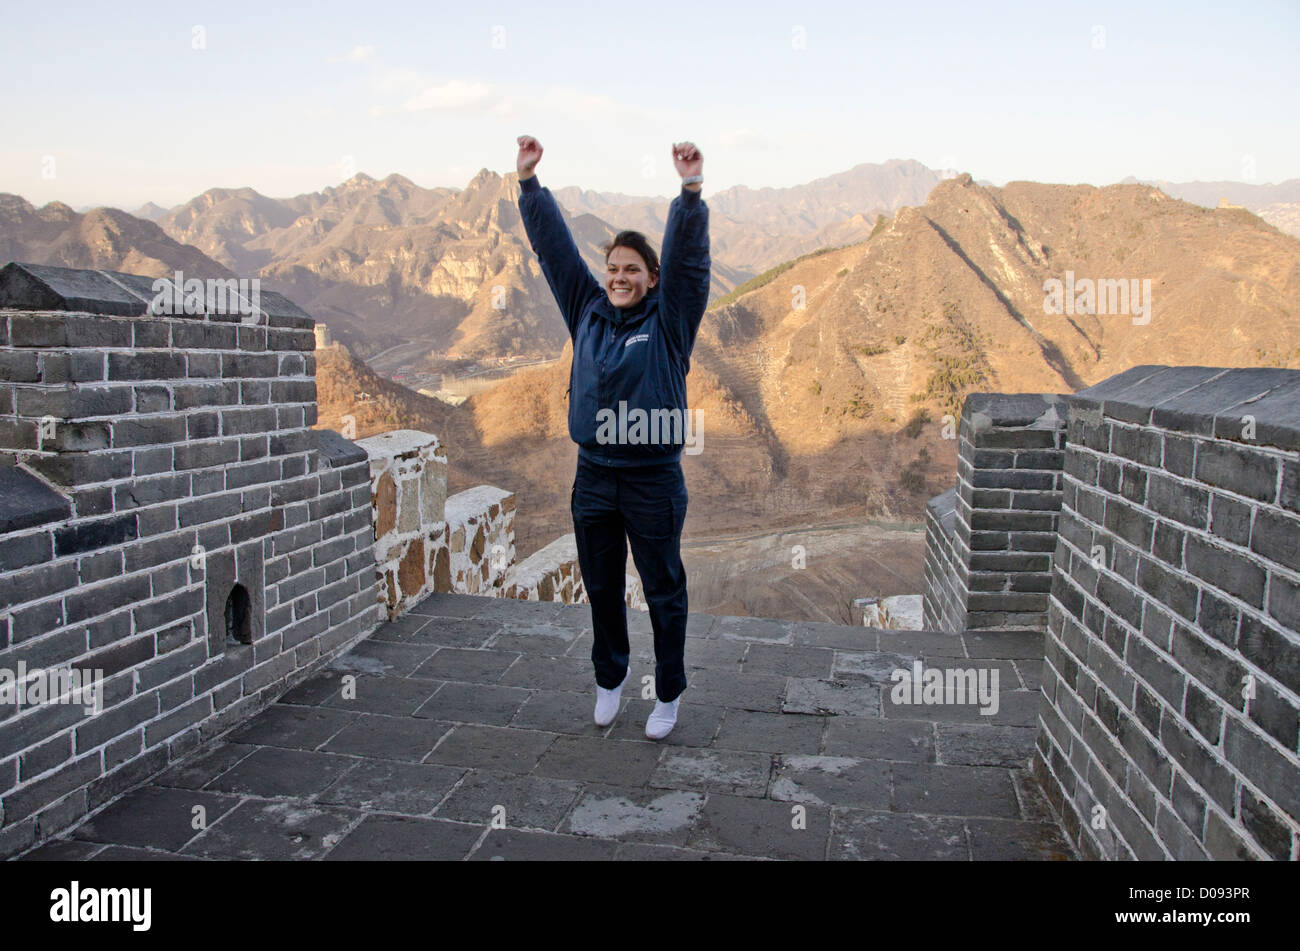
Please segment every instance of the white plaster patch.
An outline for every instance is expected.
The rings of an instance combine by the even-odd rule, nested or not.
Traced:
[[[917,657],[885,652],[863,652],[835,651],[832,669],[834,675],[842,674],[864,677],[883,683],[889,683],[892,672],[898,668],[910,670]]]
[[[656,798],[644,806],[639,806],[623,797],[600,799],[585,797],[574,810],[569,822],[570,830],[576,834],[604,837],[613,837],[638,832],[668,832],[687,827],[695,820],[704,802],[702,794],[682,791],[675,791]]]
[[[756,779],[752,770],[731,767],[718,755],[709,751],[699,750],[670,755],[661,765],[661,770],[672,777],[696,781],[707,780],[730,786],[747,786],[755,784]]]
[[[859,764],[860,760],[856,758],[819,755],[786,755],[781,758],[781,768],[786,768],[803,771],[814,770],[837,775]]]
[[[503,634],[527,637],[548,637],[571,641],[577,636],[578,632],[572,629],[544,623],[536,623],[507,621],[502,630]]]
[[[346,654],[330,663],[329,668],[333,670],[353,671],[376,675],[380,675],[393,668],[379,659],[352,654]]]
[[[771,798],[780,801],[796,802],[817,805],[826,805],[826,803],[814,794],[804,789],[792,779],[787,777],[781,777],[774,781],[771,788]]]

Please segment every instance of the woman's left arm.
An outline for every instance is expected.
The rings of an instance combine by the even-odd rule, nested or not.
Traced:
[[[672,201],[662,248],[660,267],[660,293],[665,333],[682,358],[688,361],[707,304],[711,266],[708,226],[708,206],[701,200],[701,183],[683,184],[681,194]],[[674,166],[683,178],[702,174],[702,155],[692,142],[684,142],[673,146]]]

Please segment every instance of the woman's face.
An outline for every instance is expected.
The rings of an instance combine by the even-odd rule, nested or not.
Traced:
[[[630,247],[620,246],[613,249],[608,258],[605,278],[607,293],[614,306],[625,308],[635,306],[657,282],[657,277],[649,275],[641,255]]]

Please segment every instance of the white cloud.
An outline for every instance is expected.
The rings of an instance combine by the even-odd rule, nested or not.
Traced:
[[[479,111],[499,106],[502,101],[502,94],[497,87],[487,83],[453,80],[428,86],[406,99],[401,105],[403,111],[457,111],[470,110]]]
[[[385,95],[411,95],[423,85],[431,82],[428,78],[416,70],[410,69],[388,69],[371,78],[371,84],[375,92]]]
[[[347,54],[346,59],[352,62],[361,62],[371,60],[375,53],[375,47],[371,45],[360,45],[355,47]]]
[[[735,149],[768,150],[771,146],[770,142],[760,134],[749,128],[743,128],[722,131],[718,137],[718,144],[723,147]]]
[[[633,125],[668,124],[676,113],[619,101],[605,94],[587,92],[572,87],[552,86],[540,92],[469,79],[439,79],[408,69],[389,69],[372,79],[372,90],[383,99],[398,100],[392,104],[376,104],[370,109],[371,115],[378,116],[401,112],[471,112],[505,118],[533,117],[543,115],[585,123],[600,122],[617,122]]]

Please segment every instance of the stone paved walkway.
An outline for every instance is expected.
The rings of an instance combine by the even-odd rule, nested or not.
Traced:
[[[1074,859],[1027,767],[1034,741],[1043,637],[1030,633],[967,635],[880,631],[829,624],[691,614],[686,655],[690,682],[674,733],[659,743],[644,738],[644,722],[654,703],[638,689],[654,666],[648,615],[629,611],[634,658],[620,713],[611,727],[595,727],[589,607],[436,594],[260,714],[147,784],[123,796],[63,838],[24,856],[33,859],[732,859]],[[981,716],[975,706],[900,706],[889,702],[890,671],[924,665],[997,668],[1001,706],[996,716]]]

